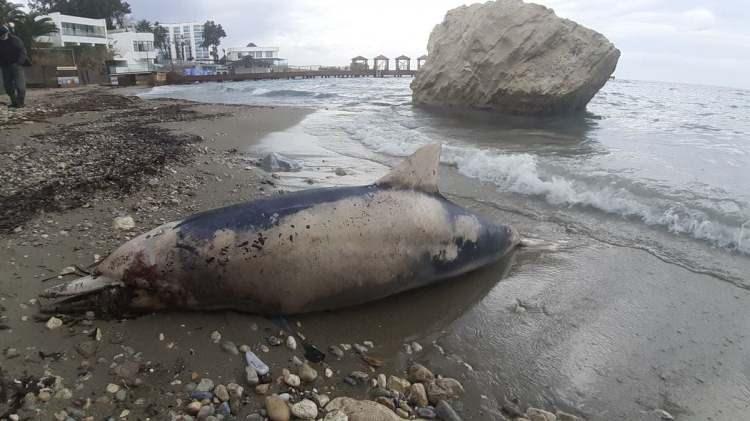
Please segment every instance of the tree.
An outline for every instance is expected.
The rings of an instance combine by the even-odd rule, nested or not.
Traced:
[[[139,20],[135,25],[135,30],[138,32],[142,32],[144,33],[149,32],[153,32],[154,28],[150,21],[143,19],[144,20]]]
[[[15,24],[24,14],[19,5],[5,0],[0,0],[0,25],[5,24]]]
[[[154,42],[154,46],[162,52],[166,56],[171,59],[171,47],[169,44],[169,33],[168,29],[160,25],[159,22],[155,22],[153,26]]]
[[[204,25],[203,40],[200,46],[204,48],[211,48],[211,54],[214,58],[214,61],[217,62],[219,58],[218,55],[218,47],[221,43],[221,39],[227,36],[221,25],[217,25],[214,21],[207,21]]]
[[[131,13],[131,9],[129,4],[121,0],[31,0],[28,5],[33,12],[44,14],[55,12],[71,15],[95,19],[105,19],[107,23],[108,28],[114,28],[116,24],[122,25],[126,15]]]
[[[45,36],[58,31],[57,27],[51,19],[47,17],[40,18],[38,13],[31,13],[29,14],[24,14],[20,19],[15,22],[15,34],[21,39],[28,50],[31,51],[34,47],[36,43],[36,37]]]

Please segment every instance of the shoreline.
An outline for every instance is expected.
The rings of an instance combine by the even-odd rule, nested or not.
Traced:
[[[0,163],[9,181],[0,192],[4,204],[0,209],[0,262],[4,262],[0,274],[0,414],[46,419],[69,416],[78,420],[111,417],[123,419],[193,419],[179,415],[190,412],[197,383],[204,379],[227,386],[243,385],[246,391],[240,402],[232,402],[232,411],[240,420],[266,414],[266,394],[291,392],[294,400],[313,396],[303,390],[314,386],[321,395],[372,399],[368,382],[383,383],[377,373],[407,377],[405,369],[417,360],[429,365],[423,346],[442,351],[443,359],[450,360],[440,346],[407,341],[393,349],[394,344],[370,343],[370,332],[358,332],[344,344],[329,343],[321,333],[337,325],[336,318],[359,311],[351,308],[342,312],[289,318],[299,335],[312,323],[308,338],[326,353],[331,344],[346,352],[318,367],[319,381],[299,390],[274,380],[260,395],[245,381],[243,355],[236,356],[236,348],[251,349],[272,368],[273,380],[288,368],[297,373],[304,352],[276,346],[271,338],[291,337],[292,332],[272,321],[255,315],[234,313],[158,313],[120,321],[60,316],[63,326],[49,330],[47,318],[37,313],[39,291],[72,276],[63,275],[72,267],[85,268],[140,232],[187,215],[272,194],[283,194],[272,177],[255,166],[257,159],[245,150],[267,135],[296,126],[312,109],[206,104],[177,100],[144,100],[127,96],[132,91],[98,88],[60,90],[31,91],[28,108],[0,121]],[[123,215],[133,217],[136,227],[131,230],[115,230],[112,220]],[[471,380],[455,367],[440,374]],[[219,332],[224,339],[214,344],[214,332]],[[203,400],[202,404],[219,411],[219,406]],[[460,408],[470,420],[476,412]],[[407,294],[389,305],[401,305]],[[135,374],[122,372],[137,367]],[[517,416],[524,413],[514,405]],[[115,389],[128,391],[118,396]]]

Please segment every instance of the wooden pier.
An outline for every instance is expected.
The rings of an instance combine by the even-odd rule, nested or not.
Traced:
[[[172,75],[169,82],[175,84],[187,84],[207,82],[228,82],[233,81],[299,79],[326,78],[350,78],[373,77],[413,77],[417,72],[413,70],[360,70],[356,71],[348,70],[322,70],[318,71],[303,71],[281,72],[257,73],[213,75],[207,76],[194,76]]]

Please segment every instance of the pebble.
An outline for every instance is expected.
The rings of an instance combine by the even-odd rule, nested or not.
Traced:
[[[298,367],[303,365],[302,359],[301,361],[297,356],[293,356],[291,361],[293,365]]]
[[[20,352],[15,348],[7,348],[5,352],[5,356],[7,359],[11,359],[16,358],[20,356]]]
[[[221,333],[217,331],[213,331],[210,335],[210,338],[213,343],[218,343],[220,342],[222,337]]]
[[[433,373],[423,365],[415,363],[409,367],[408,372],[408,380],[412,382],[428,382],[433,381],[435,377]]]
[[[332,354],[338,358],[342,358],[344,356],[344,352],[339,346],[335,345],[331,345],[328,350]]]
[[[285,401],[276,395],[272,395],[267,397],[265,401],[265,408],[271,421],[289,421],[291,416],[289,407]]]
[[[50,330],[54,330],[59,328],[63,325],[63,321],[60,319],[55,317],[51,317],[46,323],[46,327]]]
[[[47,402],[51,399],[52,395],[51,395],[50,391],[46,390],[41,390],[38,395],[38,399],[43,402]]]
[[[116,392],[115,397],[116,400],[120,402],[122,402],[126,401],[128,397],[128,393],[127,390],[123,389],[120,389],[120,390]]]
[[[73,395],[70,389],[64,388],[56,392],[54,397],[57,399],[62,400],[67,400],[71,399]]]
[[[395,411],[396,407],[396,406],[393,399],[388,397],[382,396],[378,396],[380,397],[375,398],[375,402],[376,402],[388,408],[392,411]]]
[[[299,386],[301,382],[300,377],[296,375],[289,372],[288,370],[284,369],[283,374],[283,379],[286,384],[292,387],[297,387]]]
[[[561,411],[556,412],[557,421],[582,421],[580,417]],[[672,420],[675,418],[666,411],[661,410],[660,414],[662,417],[662,419],[668,420]]]
[[[286,346],[291,350],[296,350],[297,346],[297,344],[296,340],[293,336],[289,335],[291,336],[287,336],[286,341]]]
[[[464,390],[462,385],[457,380],[450,378],[439,378],[432,382],[426,384],[426,388],[429,399],[431,403],[435,404],[439,401],[444,400],[448,400],[456,398],[463,394]]]
[[[429,403],[424,385],[420,383],[415,383],[410,386],[409,393],[409,403],[413,404],[419,407],[426,407]]]
[[[367,353],[369,350],[368,348],[364,346],[357,343],[356,342],[353,346],[356,352],[360,353],[361,354]]]
[[[299,402],[292,405],[291,411],[293,415],[297,418],[305,420],[313,420],[317,418],[318,412],[317,405],[312,401],[308,399],[304,399]]]
[[[134,229],[136,225],[134,219],[130,216],[126,216],[122,217],[118,217],[114,219],[112,225],[114,230],[128,231]]]
[[[224,402],[228,401],[230,397],[227,389],[225,385],[219,384],[214,388],[213,392],[218,399],[223,402]]]
[[[332,369],[328,368],[325,368],[324,374],[326,378],[331,378],[333,375],[334,374]]]
[[[120,386],[116,384],[111,383],[107,385],[106,388],[107,393],[114,394],[115,394],[120,390]]]
[[[335,410],[328,413],[327,414],[323,420],[324,421],[349,421],[347,414],[340,410]]]
[[[85,341],[80,343],[76,346],[76,350],[82,357],[86,358],[90,358],[96,354],[98,348],[98,344],[94,341]]]
[[[238,384],[234,383],[229,383],[226,387],[229,393],[232,398],[242,398],[244,392],[244,388]]]
[[[335,174],[338,176],[346,176],[347,174],[346,170],[345,170],[342,168],[339,167],[335,169]]]
[[[213,397],[213,393],[210,392],[192,391],[190,395],[191,398],[200,401],[207,400],[211,400]]]
[[[355,386],[359,383],[354,378],[347,376],[343,379],[344,382],[352,386]]]
[[[354,372],[350,373],[350,377],[354,379],[358,382],[362,382],[367,380],[369,378],[369,374],[366,373],[361,371],[352,371]]]
[[[388,379],[387,384],[387,389],[398,392],[402,394],[406,393],[410,386],[410,383],[406,380],[396,376],[391,375]]]
[[[255,393],[259,395],[264,395],[268,394],[271,385],[269,384],[260,384],[255,387]]]
[[[239,355],[239,350],[235,343],[231,341],[226,341],[221,344],[221,348],[225,351],[233,355]]]
[[[422,351],[423,349],[423,348],[417,341],[411,343],[411,347],[414,353],[418,353]]]
[[[429,419],[433,419],[437,417],[435,410],[429,407],[426,407],[422,408],[418,408],[417,410],[417,414],[420,418]]]
[[[374,349],[375,345],[374,346],[374,342],[370,341],[363,341],[363,344],[371,349]]]
[[[318,372],[306,363],[299,368],[298,374],[301,380],[307,383],[310,383],[316,380],[318,376]]]
[[[556,421],[557,417],[552,413],[541,409],[533,408],[528,408],[526,412],[526,417],[531,421]]]
[[[277,337],[272,335],[273,336],[269,336],[267,339],[268,344],[275,347],[276,346],[278,346],[282,344],[282,340]]]
[[[246,366],[245,369],[246,379],[247,383],[251,386],[256,386],[259,382],[259,377],[257,371],[251,366]]]
[[[213,405],[206,405],[201,407],[197,415],[196,414],[197,419],[204,419],[214,414],[214,409]]]
[[[384,389],[387,387],[387,379],[385,375],[381,373],[377,375],[377,386]]]
[[[660,419],[668,421],[674,420],[674,417],[668,412],[662,409],[658,409],[654,411],[657,416],[659,416]],[[567,414],[565,415],[569,415],[571,414]]]
[[[270,369],[267,364],[264,363],[257,355],[250,351],[245,353],[246,361],[248,365],[255,369],[258,375],[263,376],[269,373]]]
[[[442,400],[437,404],[436,409],[436,415],[443,421],[461,421],[461,418],[450,405],[447,401]]]
[[[403,419],[409,419],[409,412],[401,408],[397,408],[395,411],[397,415]]]
[[[203,378],[196,387],[194,391],[203,392],[209,392],[213,390],[214,388],[214,383],[211,379],[205,378]]]
[[[224,402],[218,407],[217,412],[218,414],[224,417],[227,417],[231,415],[232,411],[229,403],[228,402]]]

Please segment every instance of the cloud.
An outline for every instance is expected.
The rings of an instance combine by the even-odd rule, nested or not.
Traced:
[[[134,12],[134,17],[165,22],[214,20],[223,25],[228,34],[222,46],[242,46],[249,42],[280,47],[282,55],[289,59],[291,65],[345,65],[355,54],[370,57],[380,54],[393,57],[404,54],[414,57],[425,53],[429,33],[435,25],[441,22],[446,11],[463,4],[461,0],[135,0],[128,0]],[[569,18],[604,34],[618,46],[623,53],[617,73],[621,77],[650,80],[663,79],[750,87],[750,80],[743,75],[750,74],[748,63],[743,57],[750,57],[750,11],[746,0],[536,0],[554,9],[559,16]]]

